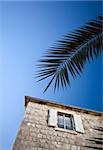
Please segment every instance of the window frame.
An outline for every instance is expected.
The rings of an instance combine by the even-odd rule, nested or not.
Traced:
[[[75,124],[73,116],[73,114],[70,114],[62,112],[57,112],[57,128],[69,131],[70,130],[71,131],[75,131]],[[58,116],[62,116],[63,118],[63,127],[60,127],[58,121]],[[66,125],[66,117],[70,119],[71,128],[67,128]]]

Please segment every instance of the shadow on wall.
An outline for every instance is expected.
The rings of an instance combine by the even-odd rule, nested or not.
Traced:
[[[90,142],[87,144],[93,145],[95,146],[88,146],[90,145],[86,146],[84,147],[86,147],[98,150],[102,150],[103,148],[103,127],[96,127],[95,129],[94,127],[94,132],[98,131],[97,134],[97,136],[95,137],[90,137],[90,139],[86,139]]]

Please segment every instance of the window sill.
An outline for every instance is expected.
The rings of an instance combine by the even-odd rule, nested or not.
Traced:
[[[73,130],[64,129],[56,127],[55,128],[56,131],[66,132],[77,135],[77,132]]]

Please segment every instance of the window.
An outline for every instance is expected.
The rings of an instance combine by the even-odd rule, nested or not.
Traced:
[[[58,113],[57,116],[57,126],[60,128],[71,130],[74,130],[74,123],[73,116],[71,115],[66,114],[62,113]]]
[[[48,120],[47,122],[49,127],[54,127],[55,129],[59,129],[59,130],[63,129],[67,129],[63,131],[67,131],[72,130],[73,132],[76,131],[74,132],[84,133],[84,129],[82,121],[81,115],[75,113],[71,114],[63,112],[64,111],[60,112],[59,112],[55,109],[49,109],[48,114]]]

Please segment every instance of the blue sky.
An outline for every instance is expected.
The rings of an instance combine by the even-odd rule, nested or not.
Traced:
[[[0,150],[10,150],[11,147],[16,135],[24,113],[24,96],[26,95],[40,98],[44,99],[55,100],[55,101],[67,104],[95,110],[102,111],[102,56],[98,57],[98,59],[86,64],[85,68],[81,77],[78,76],[76,80],[71,79],[71,87],[69,87],[65,90],[59,89],[61,90],[53,94],[52,86],[44,95],[43,92],[46,80],[37,84],[36,81],[35,76],[37,60],[41,58],[45,51],[50,47],[59,39],[65,34],[70,32],[79,27],[92,18],[93,18],[102,12],[101,2],[88,2],[90,1],[82,2],[83,1],[77,2],[39,2],[18,2],[0,2],[0,52],[0,86],[1,84],[0,93],[0,99],[1,103],[0,108]]]

